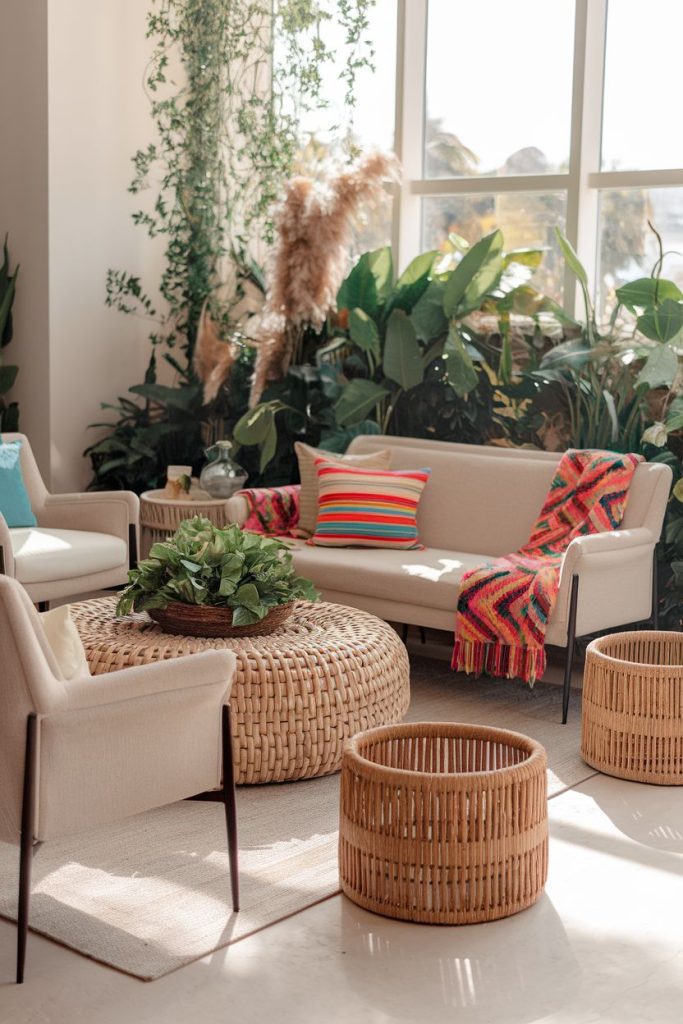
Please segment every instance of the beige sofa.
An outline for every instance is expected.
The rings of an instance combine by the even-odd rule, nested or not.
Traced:
[[[420,502],[417,525],[425,550],[395,551],[361,548],[323,548],[292,540],[296,570],[312,579],[326,600],[364,609],[390,621],[452,631],[461,577],[465,571],[487,559],[515,551],[526,542],[559,461],[560,454],[381,436],[359,436],[353,440],[348,452],[358,454],[390,448],[392,469],[431,468],[431,475]],[[563,562],[559,598],[548,624],[547,643],[568,648],[565,695],[567,701],[574,637],[649,619],[653,612],[654,552],[661,530],[671,482],[671,470],[664,465],[643,463],[635,471],[623,524],[618,531],[579,538],[570,544]],[[238,494],[230,501],[232,521],[243,522],[247,511],[246,500]]]

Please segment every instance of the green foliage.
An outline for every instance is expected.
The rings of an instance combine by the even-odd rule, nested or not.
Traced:
[[[477,442],[488,440],[500,417],[514,414],[513,404],[500,388],[514,377],[509,337],[510,317],[524,308],[534,340],[539,332],[539,316],[553,317],[550,306],[528,283],[542,256],[536,249],[504,253],[502,234],[497,230],[472,246],[458,262],[433,251],[416,257],[392,285],[393,260],[388,246],[361,256],[341,286],[337,298],[338,316],[331,317],[317,340],[316,364],[291,368],[290,373],[307,381],[300,401],[277,406],[273,389],[269,389],[259,407],[244,415],[235,428],[236,439],[244,445],[261,444],[261,466],[264,471],[277,456],[286,481],[296,478],[293,442],[298,439],[332,448],[352,439],[351,427],[370,422],[376,431]],[[500,326],[500,345],[478,332],[470,315],[481,308]],[[266,426],[256,438],[253,425],[267,422],[268,444],[265,448]]]
[[[287,545],[276,539],[243,530],[235,524],[220,530],[202,516],[183,521],[171,539],[152,545],[150,556],[129,572],[129,582],[118,600],[117,614],[124,615],[133,610],[164,609],[171,602],[232,608],[234,625],[248,625],[262,620],[272,608],[297,599],[317,600],[318,594],[310,581],[296,575]]]
[[[5,348],[13,339],[13,328],[12,307],[16,292],[16,285],[19,269],[18,265],[11,275],[10,270],[10,262],[7,236],[5,236],[3,247],[3,262],[0,268],[0,348]],[[15,365],[5,365],[0,354],[0,430],[11,432],[18,430],[18,404],[14,402],[6,402],[5,397],[14,385],[19,368]]]
[[[193,357],[200,316],[206,306],[224,341],[244,346],[247,322],[256,296],[265,294],[263,275],[254,262],[250,249],[273,238],[272,208],[292,170],[300,139],[300,117],[305,111],[321,105],[325,66],[339,55],[325,40],[326,26],[333,19],[342,30],[347,103],[352,104],[356,74],[371,63],[373,52],[366,44],[367,12],[373,0],[339,0],[327,5],[310,0],[154,0],[147,19],[147,35],[155,43],[145,81],[156,138],[133,156],[134,176],[128,191],[141,198],[153,181],[157,196],[134,213],[133,220],[151,236],[165,239],[165,264],[158,287],[161,302],[152,299],[138,277],[120,269],[109,270],[105,303],[120,312],[140,316],[150,322],[150,342],[174,372],[173,387],[162,392],[156,380],[156,358],[152,354],[153,379],[129,389],[145,403],[119,399],[119,416],[102,443],[89,447],[97,487],[122,486],[145,488],[161,479],[169,455],[198,466],[204,444],[231,433],[234,422],[245,410],[243,379],[239,374],[209,407],[195,401]],[[148,452],[157,436],[164,436],[155,459]],[[272,436],[265,452],[272,458]],[[186,423],[190,406],[194,420]]]

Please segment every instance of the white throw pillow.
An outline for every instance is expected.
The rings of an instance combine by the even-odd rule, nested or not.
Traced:
[[[46,636],[64,679],[69,680],[76,677],[89,674],[89,668],[84,648],[76,627],[71,618],[69,605],[64,605],[40,614],[41,622]]]

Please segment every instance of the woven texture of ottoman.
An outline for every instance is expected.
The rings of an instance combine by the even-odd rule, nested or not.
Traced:
[[[391,917],[424,923],[461,924],[489,921],[511,915],[533,904],[542,892],[547,876],[547,786],[545,749],[534,740],[517,733],[480,726],[444,723],[414,723],[375,729],[355,737],[347,746],[342,767],[339,852],[341,883],[345,895],[364,908]]]
[[[683,785],[683,632],[635,631],[608,635],[592,641],[587,648],[583,686],[581,755],[588,764],[604,773],[628,780],[667,785]]]
[[[135,665],[182,656],[209,649],[229,649],[237,655],[237,667],[230,698],[236,778],[237,783],[269,783],[314,777],[339,771],[345,741],[361,730],[402,720],[409,703],[409,665],[406,649],[393,628],[371,614],[348,607],[326,603],[296,602],[291,618],[270,634],[235,638],[201,638],[166,634],[146,616],[118,619],[115,615],[116,597],[106,597],[72,605],[72,616],[83,642],[93,676]]]

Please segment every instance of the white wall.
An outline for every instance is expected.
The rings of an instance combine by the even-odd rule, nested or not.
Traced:
[[[20,403],[21,427],[30,427],[37,458],[44,472],[49,472],[49,447],[50,367],[49,352],[48,265],[47,0],[0,0],[0,237],[8,233],[12,264],[20,263],[20,271],[14,307],[14,340],[3,352],[3,360],[21,367],[11,397]]]
[[[126,191],[132,175],[131,155],[152,140],[152,126],[142,81],[152,45],[145,37],[148,0],[1,0],[0,5],[0,145],[4,152],[9,130],[11,160],[0,158],[0,231],[10,229],[13,254],[23,263],[16,307],[16,341],[8,352],[20,366],[16,396],[21,401],[21,427],[32,439],[47,481],[55,492],[83,488],[90,476],[89,463],[81,457],[84,448],[99,436],[87,424],[112,418],[100,410],[101,401],[112,401],[141,379],[149,355],[148,324],[105,307],[105,276],[109,266],[136,274],[153,290],[159,280],[162,246],[133,224],[130,215],[140,202]]]
[[[50,242],[50,421],[52,486],[56,491],[82,487],[90,476],[89,464],[81,458],[82,450],[99,436],[87,424],[111,418],[100,410],[100,403],[126,393],[128,385],[140,383],[149,354],[147,322],[121,314],[104,306],[106,270],[110,267],[127,269],[154,288],[160,275],[159,246],[150,242],[142,228],[134,226],[130,215],[140,202],[126,191],[132,175],[131,155],[153,138],[149,107],[142,83],[152,44],[145,38],[147,3],[141,0],[50,0],[48,7]]]

